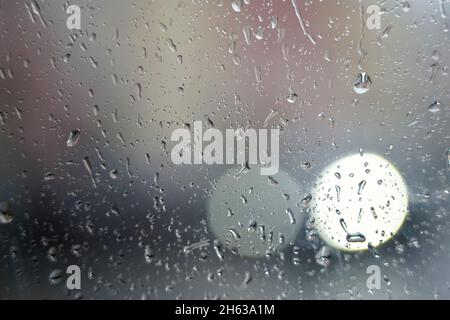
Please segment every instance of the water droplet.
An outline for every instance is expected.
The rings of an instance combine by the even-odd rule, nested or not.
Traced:
[[[262,40],[264,37],[264,26],[259,26],[255,33],[255,38],[259,40]]]
[[[246,271],[248,272],[245,272],[245,276],[243,281],[241,285],[241,288],[246,288],[252,280],[252,276],[250,272]]]
[[[36,15],[39,19],[45,28],[47,27],[47,23],[44,19],[42,15],[40,6],[39,5],[36,1],[32,1],[31,4],[31,9],[32,13]],[[34,21],[33,22],[34,24]]]
[[[408,1],[404,1],[402,5],[402,10],[405,12],[409,12],[410,10],[410,5]]]
[[[413,237],[410,240],[409,238],[408,245],[409,247],[419,249],[421,246],[417,238]]]
[[[251,40],[250,33],[250,27],[247,25],[246,24],[243,28],[244,39],[245,39],[247,45],[250,45],[250,38]]]
[[[153,251],[152,250],[149,245],[147,245],[145,246],[144,255],[146,263],[151,263],[153,261],[154,257]]]
[[[428,110],[428,111],[432,113],[436,113],[440,111],[440,108],[441,104],[439,100],[435,100],[434,102],[433,100],[433,103],[429,105]]]
[[[57,262],[57,251],[56,247],[50,247],[47,253],[47,256],[50,262]]]
[[[380,255],[379,251],[375,248],[377,247],[374,246],[370,243],[368,243],[368,250],[377,260],[380,256]]]
[[[354,83],[353,87],[354,91],[358,94],[363,94],[369,91],[370,87],[372,83],[370,76],[365,72],[360,72],[357,77]]]
[[[259,66],[255,66],[254,71],[255,71],[255,75],[257,84],[261,84],[262,82],[262,76],[261,67]]]
[[[433,50],[432,55],[432,59],[435,61],[439,61],[441,56],[441,55],[439,51],[440,50]]]
[[[176,52],[177,50],[177,48],[175,44],[172,39],[168,38],[166,41],[167,44],[169,48],[172,52]]]
[[[335,184],[336,195],[337,201],[340,201],[340,196],[341,190],[340,186],[336,185]]]
[[[113,203],[110,209],[110,212],[115,216],[119,216],[120,214],[120,210],[117,205],[116,203]]]
[[[290,103],[295,103],[297,99],[297,97],[298,97],[296,93],[292,92],[290,92],[287,97],[286,100]]]
[[[275,186],[278,185],[278,181],[274,178],[275,177],[269,176],[267,179],[269,185]]]
[[[109,172],[110,178],[115,180],[116,179],[118,178],[119,174],[117,169],[114,169]]]
[[[358,214],[358,218],[357,222],[360,223],[364,212],[364,209],[362,208],[361,207]]]
[[[220,242],[218,240],[214,240],[213,245],[214,250],[216,254],[220,261],[222,261],[224,260],[224,256],[222,252],[221,253],[222,249],[220,245]]]
[[[240,235],[239,234],[235,229],[231,228],[230,230],[229,228],[229,231],[233,237],[235,239],[233,240],[238,240],[240,239]]]
[[[63,274],[62,270],[58,269],[54,270],[49,274],[49,281],[51,285],[56,285],[60,283],[61,283],[62,279],[62,274]]]
[[[294,8],[294,13],[295,11],[296,16],[304,35],[306,36],[313,45],[316,45],[316,42],[312,36],[308,31],[306,28],[306,24],[303,17],[302,12],[301,12],[297,2],[297,0],[292,0],[292,4]]]
[[[89,60],[93,68],[96,69],[98,68],[98,63],[93,57],[89,57]]]
[[[362,191],[363,193],[364,188],[366,185],[366,180],[361,180],[363,181],[359,182],[358,187],[358,195],[361,195]]]
[[[76,257],[80,257],[82,256],[82,252],[81,249],[82,249],[81,245],[77,244],[73,245],[72,244],[71,250],[70,250],[72,254]]]
[[[379,217],[377,215],[374,207],[371,207],[370,209],[372,214],[375,220],[376,219]]]
[[[321,266],[326,268],[327,267],[331,264],[331,257],[332,257],[330,248],[325,246],[324,246],[316,253],[315,257],[316,263]]]
[[[450,166],[450,149],[449,147],[446,153],[447,161],[449,168]]]
[[[232,0],[232,9],[236,12],[241,12],[242,8],[243,1],[241,0]]]
[[[51,181],[55,179],[56,179],[56,175],[55,174],[51,172],[47,172],[44,176],[44,181]]]
[[[271,28],[274,29],[277,27],[278,23],[278,18],[276,16],[272,16],[271,19]]]
[[[342,228],[346,233],[347,231],[347,226],[345,221],[342,217],[340,220],[340,224]],[[337,211],[339,211],[338,209]]]
[[[289,208],[287,208],[286,211],[287,215],[288,213],[290,224],[295,224],[296,222],[294,215],[291,209]]]
[[[365,236],[362,234],[358,232],[354,233],[348,233],[346,237],[347,242],[365,242],[366,240]]]
[[[140,83],[136,83],[135,88],[136,94],[139,100],[143,99],[142,98],[142,85]]]
[[[83,158],[83,164],[91,179],[92,183],[95,189],[97,187],[96,178],[95,180],[94,172],[91,165],[89,158],[90,157],[87,157]]]
[[[9,202],[0,202],[0,224],[7,224],[12,222],[14,218],[14,214],[11,208],[11,206]]]
[[[66,142],[66,146],[69,147],[75,147],[77,144],[79,140],[81,135],[81,132],[78,128],[77,130],[73,130],[70,132]]]
[[[312,199],[312,196],[313,195],[309,194],[303,198],[301,202],[302,203],[304,207],[308,207]]]

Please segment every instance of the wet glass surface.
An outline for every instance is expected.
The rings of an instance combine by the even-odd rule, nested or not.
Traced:
[[[260,1],[238,0],[121,1],[117,0],[19,1],[0,0],[0,298],[164,299],[242,298],[259,299],[425,299],[450,298],[450,215],[450,164],[449,17],[450,3],[443,0]],[[185,129],[193,134],[196,122],[225,135],[226,129],[279,129],[279,173],[262,176],[259,164],[176,164],[171,153],[177,142],[170,138],[176,129]],[[81,290],[68,288],[68,266],[80,266]]]

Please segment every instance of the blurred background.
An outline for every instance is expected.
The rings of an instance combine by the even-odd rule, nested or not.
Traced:
[[[131,2],[115,0],[54,0],[0,1],[0,221],[0,299],[244,299],[429,299],[450,298],[450,201],[449,197],[450,157],[449,17],[450,3],[444,0],[353,0],[349,1],[235,0],[138,0]],[[172,163],[170,134],[177,128],[190,127],[196,119],[221,130],[229,128],[280,128],[280,168],[289,178],[295,213],[306,218],[297,220],[294,233],[284,247],[265,257],[248,257],[218,243],[209,219],[209,202],[221,178],[239,171],[240,166],[215,165],[177,166]],[[308,210],[297,203],[309,195],[319,173],[335,160],[360,151],[378,153],[397,167],[409,190],[409,217],[393,240],[374,250],[348,254],[328,247],[319,239],[309,237]],[[82,269],[82,290],[68,291],[65,285],[65,269],[74,263]],[[368,265],[379,265],[382,275],[381,289],[370,292],[366,285]],[[66,9],[70,4],[81,7],[81,30],[68,30]],[[370,30],[365,24],[369,5],[377,5],[381,10],[381,29]],[[359,95],[353,88],[360,72],[366,72],[372,80],[368,92]]]

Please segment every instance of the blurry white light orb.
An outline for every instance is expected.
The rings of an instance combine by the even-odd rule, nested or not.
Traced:
[[[385,159],[375,154],[365,153],[348,156],[333,163],[322,172],[315,184],[310,208],[314,226],[323,240],[332,247],[346,251],[352,251],[365,250],[371,247],[376,247],[387,241],[397,233],[406,218],[408,207],[408,199],[407,188],[401,176],[395,167]]]
[[[272,177],[261,175],[258,167],[254,166],[249,170],[245,170],[241,173],[237,170],[231,170],[218,179],[213,193],[208,202],[208,220],[210,229],[222,245],[230,249],[235,253],[245,257],[263,257],[271,254],[281,249],[295,239],[304,219],[302,211],[299,188],[292,180],[287,173],[281,171]]]

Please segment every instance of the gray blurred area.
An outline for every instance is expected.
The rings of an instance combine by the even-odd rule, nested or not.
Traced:
[[[0,1],[0,202],[9,203],[13,221],[0,224],[0,299],[10,299],[438,299],[450,299],[450,162],[450,89],[449,82],[450,46],[450,1],[399,0],[297,1],[307,32],[313,37],[315,45],[303,32],[291,0],[243,1],[240,12],[233,9],[232,0],[138,0]],[[320,171],[337,159],[361,150],[382,155],[397,167],[409,189],[409,215],[398,235],[375,251],[348,253],[331,250],[325,266],[316,257],[325,244],[319,239],[308,240],[308,208],[295,207],[306,219],[297,221],[298,236],[271,257],[254,258],[241,256],[221,245],[219,257],[208,219],[208,202],[220,177],[241,167],[228,165],[173,165],[170,155],[172,130],[189,126],[198,119],[220,130],[252,127],[280,128],[280,167],[300,188],[293,192],[301,199],[308,196]],[[375,4],[381,8],[381,30],[371,30],[361,25],[361,10]],[[82,267],[82,289],[73,291],[65,289],[66,267],[73,264]],[[81,30],[66,29],[66,7],[72,3],[81,6]],[[377,264],[382,272],[381,289],[370,292],[366,286],[366,267]],[[360,71],[369,73],[372,83],[368,92],[359,96],[352,87]],[[80,130],[79,141],[71,148],[66,144],[72,130]],[[50,274],[61,269],[62,274],[54,280]],[[289,93],[295,93],[296,99],[288,101]],[[92,168],[92,177],[86,167],[87,160]]]

